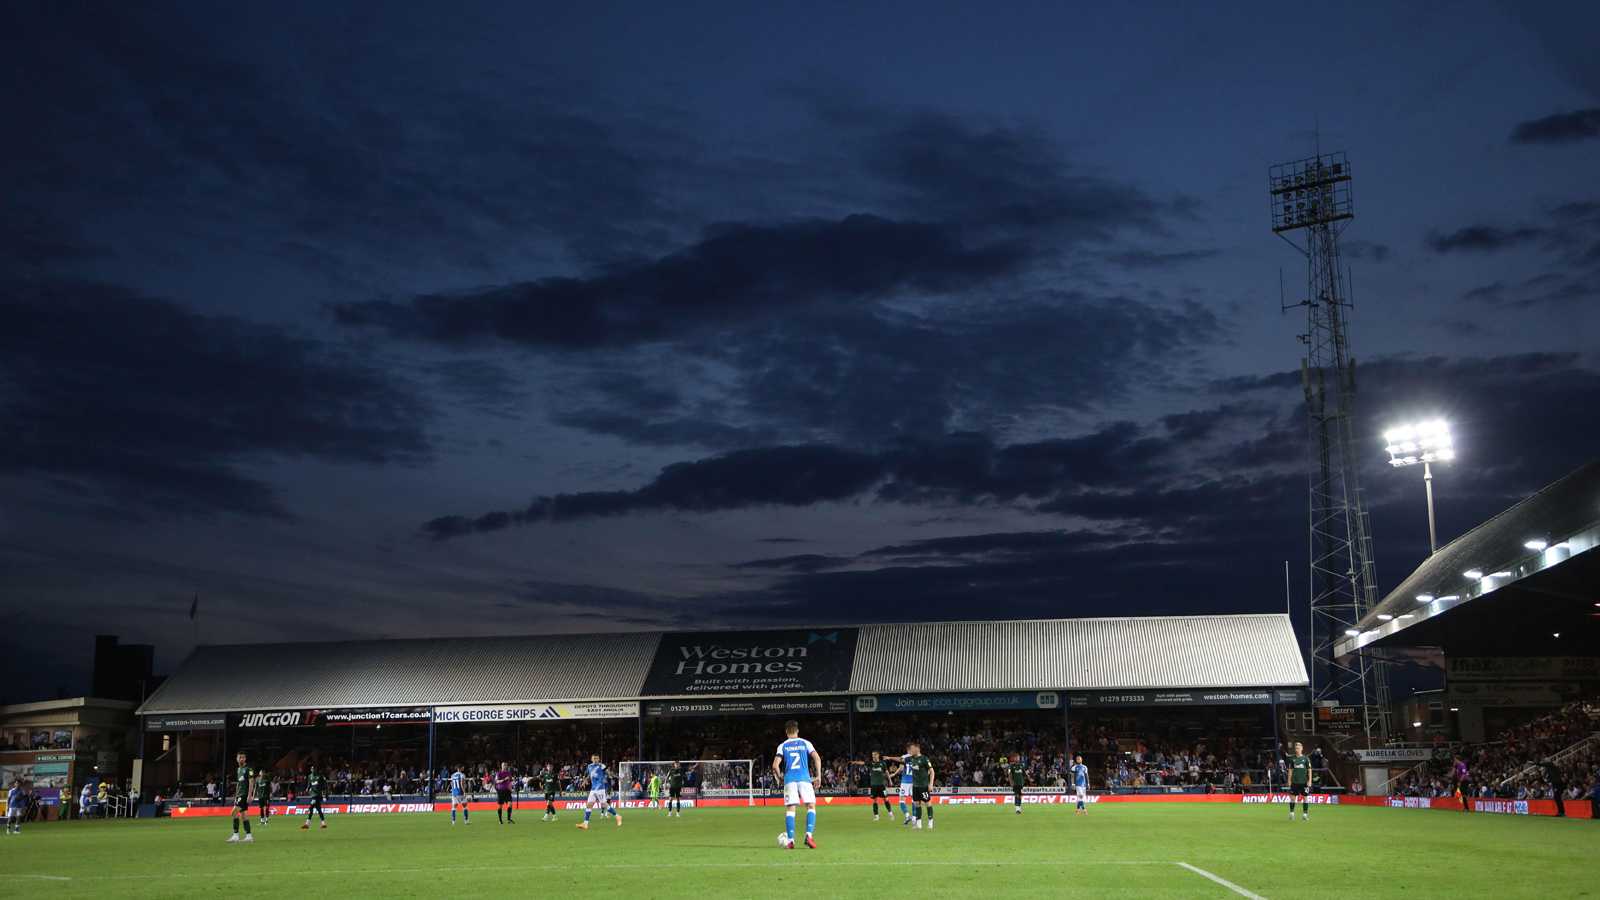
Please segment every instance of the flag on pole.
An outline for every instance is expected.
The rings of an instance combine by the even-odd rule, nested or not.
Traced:
[[[191,604],[189,612],[189,618],[192,620],[196,619],[198,608],[198,592],[196,592]]]

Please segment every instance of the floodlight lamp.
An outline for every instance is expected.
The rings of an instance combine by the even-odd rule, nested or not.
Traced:
[[[1420,594],[1415,597],[1418,603],[1427,603],[1431,602],[1435,599],[1433,594]]]
[[[1532,540],[1525,542],[1524,546],[1529,549],[1537,551],[1543,551],[1548,547],[1548,543],[1543,540]]]
[[[1392,615],[1386,614],[1380,614],[1376,617],[1380,620],[1385,621],[1390,621],[1396,618]]]
[[[1412,726],[1418,728],[1422,727],[1422,723],[1419,721],[1414,721]]]
[[[1347,629],[1345,632],[1346,635],[1351,636],[1359,636],[1362,632],[1358,629]]]
[[[1480,570],[1472,569],[1474,570],[1469,570],[1463,573],[1464,577],[1475,580],[1480,580],[1484,577],[1484,573]]]
[[[1411,619],[1416,617],[1412,614],[1403,614],[1397,617],[1400,619]]]

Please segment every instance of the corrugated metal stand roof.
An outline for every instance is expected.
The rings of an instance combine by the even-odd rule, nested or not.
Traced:
[[[198,648],[139,710],[143,714],[563,701],[639,699],[661,636],[660,632],[206,646]],[[1286,615],[1254,615],[979,622],[860,626],[849,693],[900,693],[1038,689],[1265,687],[1296,687],[1309,681],[1292,628]]]

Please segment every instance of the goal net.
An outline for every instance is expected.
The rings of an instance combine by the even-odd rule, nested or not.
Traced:
[[[687,801],[716,799],[743,800],[749,805],[755,805],[755,760],[686,760],[681,762],[686,771],[682,798]],[[647,806],[651,799],[649,791],[650,780],[653,775],[661,778],[660,799],[666,799],[668,780],[674,761],[669,759],[619,762],[619,793],[622,800]]]

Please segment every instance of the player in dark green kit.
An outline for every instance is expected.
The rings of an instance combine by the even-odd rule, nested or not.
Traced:
[[[247,765],[247,755],[241,751],[236,756],[237,765],[236,774],[237,783],[235,802],[232,812],[233,835],[226,842],[253,842],[250,823],[248,819],[248,809],[252,789],[257,778],[257,773]],[[239,837],[239,828],[242,819],[244,827],[244,838]]]
[[[307,778],[307,788],[308,800],[306,821],[300,828],[308,830],[313,812],[318,816],[321,821],[320,828],[327,829],[323,805],[325,793],[325,780],[314,765],[309,768]]]
[[[870,761],[851,760],[851,765],[867,765],[869,775],[870,793],[873,803],[873,816],[875,821],[879,820],[878,803],[882,801],[885,814],[891,813],[891,808],[886,796],[887,780],[895,773],[889,769],[893,762],[883,760],[878,751],[872,751]],[[890,814],[890,822],[894,821]]]
[[[547,764],[540,777],[547,806],[543,819],[549,821],[554,821],[557,817],[556,801],[560,792],[560,783],[558,774],[553,764]]]
[[[1020,756],[1013,756],[1004,767],[1009,775],[1014,798],[1015,810],[1018,815],[1022,813],[1022,804],[1023,788],[1026,782],[1026,766],[1022,761]]]
[[[255,792],[260,814],[260,824],[266,824],[270,817],[270,803],[272,790],[271,779],[266,773],[258,771],[255,786]]]
[[[1288,758],[1288,767],[1290,771],[1290,811],[1289,820],[1293,822],[1293,806],[1295,796],[1300,797],[1302,806],[1302,820],[1308,819],[1308,798],[1311,776],[1311,760],[1303,754],[1303,745],[1297,742],[1293,746],[1293,755]]]
[[[931,784],[934,772],[931,760],[923,754],[919,744],[913,743],[908,745],[904,765],[912,772],[912,813],[910,823],[915,828],[920,829],[924,827],[924,822],[918,819],[925,807],[925,824],[928,829],[932,829],[934,812],[931,797]]]
[[[667,785],[668,793],[665,807],[668,811],[668,815],[681,818],[681,796],[688,770],[698,767],[698,761],[686,769],[680,761],[675,761],[667,777]]]

